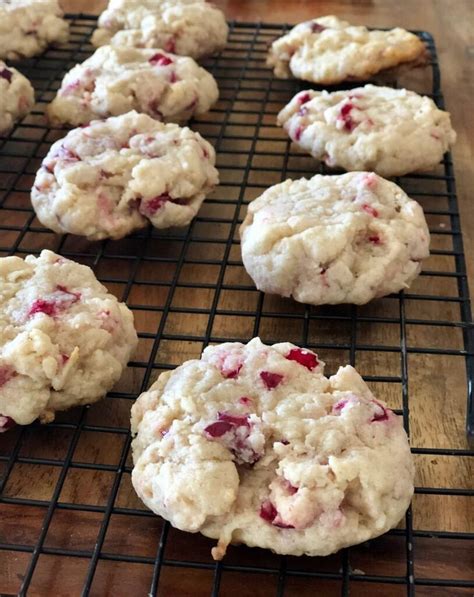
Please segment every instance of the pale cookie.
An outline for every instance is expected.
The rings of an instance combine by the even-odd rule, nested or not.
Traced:
[[[34,56],[43,52],[49,45],[66,43],[69,36],[69,28],[67,22],[61,18],[63,13],[57,0],[0,0],[0,58],[15,59]]]
[[[323,556],[380,535],[398,524],[408,507],[413,493],[413,462],[401,418],[376,399],[358,373],[350,366],[342,367],[329,379],[323,375],[324,364],[315,353],[288,343],[267,346],[256,337],[249,344],[229,343],[206,348],[201,359],[188,361],[173,371],[163,373],[147,392],[142,394],[132,408],[133,460],[132,482],[137,493],[148,507],[180,529],[218,539],[218,546],[211,550],[215,559],[222,559],[229,543],[243,543],[249,546],[267,548],[281,554]]]
[[[187,225],[195,216],[206,196],[218,182],[218,173],[215,167],[215,153],[213,147],[197,133],[174,124],[162,124],[144,114],[130,113],[102,121],[92,121],[89,126],[71,130],[65,138],[54,143],[36,176],[31,195],[32,203],[39,220],[47,227],[59,233],[69,233],[86,236],[90,241],[105,238],[120,238],[150,223],[157,228]]]
[[[13,126],[15,122],[28,114],[31,110],[34,104],[34,90],[27,78],[14,68],[7,66],[4,62],[0,60],[0,135],[8,132]]]
[[[242,257],[245,268],[259,289],[265,292],[293,298],[297,301],[316,305],[345,303],[364,304],[373,299],[407,288],[421,271],[421,260],[429,256],[429,233],[422,208],[396,185],[372,173],[357,172],[336,176],[317,175],[310,179],[289,180],[268,189],[248,206],[248,212],[240,229]]]
[[[192,58],[178,56],[154,49],[121,48],[114,46],[105,46],[100,48],[89,58],[82,63],[77,65],[65,75],[56,97],[48,107],[48,116],[52,123],[65,123],[75,126],[89,122],[94,119],[120,115],[132,110],[145,113],[157,120],[168,122],[185,122],[193,116],[208,111],[218,98],[218,89],[215,79],[204,69],[198,66]]]
[[[105,289],[96,279],[91,269],[64,258],[45,249],[38,258],[30,255],[24,260],[18,257],[0,258],[0,431],[16,424],[26,425],[38,418],[44,423],[54,420],[55,412],[75,406],[93,403],[103,397],[118,380],[137,344],[132,312]]]
[[[432,99],[407,90],[367,85],[353,90],[331,92],[307,90],[298,93],[279,114],[277,120],[297,145],[331,167],[341,167],[348,171],[361,170],[372,170],[383,176],[400,176],[414,171],[431,169],[439,163],[443,155],[456,140],[456,134],[451,126],[449,113],[438,109]]]
[[[224,14],[218,9],[202,0],[110,0],[108,7],[99,18],[99,28],[94,33],[92,40],[93,45],[98,46],[109,44],[124,46],[159,48],[180,55],[189,56],[196,59],[223,49],[227,42],[228,28]]]
[[[294,77],[320,84],[334,84],[349,80],[366,80],[382,70],[395,67],[401,64],[418,61],[427,52],[424,43],[414,34],[400,28],[396,28],[389,31],[375,30],[371,31],[362,26],[354,26],[333,16],[326,16],[302,23],[296,26],[287,34],[272,43],[267,60],[267,65],[273,67],[275,75],[280,78]]]

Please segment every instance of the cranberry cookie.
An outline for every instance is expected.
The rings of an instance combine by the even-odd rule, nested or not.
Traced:
[[[4,134],[10,130],[15,122],[28,114],[31,110],[34,104],[34,90],[27,78],[14,68],[7,66],[4,62],[0,60],[0,134]]]
[[[196,59],[213,53],[224,48],[227,39],[228,29],[224,14],[212,5],[202,0],[110,0],[108,7],[99,18],[99,28],[93,33],[92,42],[96,47],[106,44],[137,47],[160,48],[179,55],[188,56]]]
[[[260,290],[316,305],[344,303],[364,304],[373,299],[407,288],[421,270],[421,260],[429,256],[429,233],[422,209],[418,203],[408,197],[400,187],[372,173],[359,172],[335,176],[317,175],[310,179],[289,180],[268,189],[258,198],[249,204],[247,215],[240,229],[242,257],[245,268]]]
[[[104,46],[82,63],[77,65],[65,75],[56,97],[48,107],[48,115],[51,122],[55,124],[63,123],[75,126],[87,123],[94,119],[120,115],[132,110],[148,114],[156,120],[181,123],[186,121],[195,115],[208,111],[218,98],[218,89],[215,79],[204,69],[198,66],[192,58],[178,56],[154,49],[121,48],[114,46]]]
[[[457,138],[451,126],[449,113],[438,109],[432,99],[407,90],[367,85],[353,90],[331,92],[310,90],[299,92],[279,114],[277,120],[297,145],[331,167],[341,167],[348,171],[361,170],[372,170],[383,176],[400,176],[413,171],[430,169],[436,166]]]
[[[163,373],[147,392],[142,394],[132,408],[133,460],[132,483],[139,496],[148,507],[180,529],[218,539],[218,545],[212,551],[214,559],[222,559],[229,543],[242,543],[292,555],[325,555],[380,535],[396,525],[404,515],[413,494],[413,465],[407,438],[400,418],[374,397],[358,373],[350,366],[342,367],[330,378],[323,376],[324,364],[315,353],[288,343],[265,346],[257,337],[247,344],[229,343],[206,348],[201,359],[188,361],[173,371]]]
[[[29,424],[39,417],[42,422],[52,422],[56,411],[97,401],[117,382],[137,344],[132,312],[105,289],[96,279],[91,269],[59,256],[45,249],[38,258],[30,255],[24,260],[18,257],[0,258],[0,432],[17,423],[23,425]]]
[[[407,63],[411,63],[422,60],[426,53],[425,45],[417,36],[401,28],[396,28],[389,31],[370,30],[362,26],[354,26],[333,16],[326,16],[302,23],[296,26],[287,34],[273,42],[267,60],[267,65],[274,69],[275,76],[286,79],[292,77],[320,84],[335,84],[345,81],[366,80],[383,70]]]

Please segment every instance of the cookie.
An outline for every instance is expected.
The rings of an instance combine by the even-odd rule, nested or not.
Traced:
[[[330,379],[324,376],[324,364],[315,353],[288,343],[265,346],[257,337],[247,344],[229,343],[206,348],[201,359],[188,361],[176,369],[162,374],[149,390],[141,395],[132,408],[133,460],[132,482],[138,495],[150,509],[183,531],[198,532],[219,540],[212,552],[215,559],[222,559],[229,543],[238,543],[270,549],[281,554],[321,556],[380,535],[396,525],[404,515],[413,494],[413,463],[401,418],[376,399],[355,369],[349,366],[341,367]]]
[[[43,52],[49,45],[66,43],[69,36],[69,28],[67,22],[61,18],[63,13],[57,0],[1,0],[0,5],[0,58],[15,59],[34,56]]]
[[[90,125],[70,131],[66,137],[54,143],[36,176],[31,195],[32,204],[40,221],[47,227],[59,233],[69,233],[85,236],[90,240],[109,238],[121,238],[133,231],[151,224],[157,228],[186,225],[193,219],[206,196],[218,182],[218,173],[215,167],[215,153],[213,147],[197,133],[174,124],[163,124],[144,114],[131,113],[101,121],[92,121]]]
[[[431,169],[439,163],[443,155],[456,140],[456,134],[451,126],[449,113],[438,109],[432,99],[407,90],[367,85],[356,89],[332,92],[307,90],[298,93],[279,114],[277,120],[297,145],[331,167],[341,167],[348,171],[361,170],[372,170],[383,176],[400,176],[410,172]]]
[[[137,343],[132,314],[125,304],[121,303],[98,282],[90,268],[76,263],[44,249],[39,257],[27,256],[24,260],[18,257],[0,257],[0,428],[6,429],[15,424],[27,425],[39,417],[42,422],[52,422],[56,412],[75,406],[93,403],[103,397],[119,379]]]
[[[226,44],[228,29],[224,14],[218,9],[202,0],[110,0],[108,7],[99,18],[99,28],[93,33],[92,42],[96,47],[106,44],[137,47],[160,48],[179,55],[188,56],[196,59],[223,49]]]
[[[293,298],[297,301],[316,305],[345,303],[364,304],[373,299],[407,288],[421,270],[421,260],[429,256],[429,233],[422,209],[418,203],[408,197],[400,187],[372,173],[358,172],[335,176],[317,175],[310,179],[289,180],[271,187],[249,205],[247,214],[240,229],[242,257],[245,268],[259,289],[265,292]]]
[[[14,68],[7,66],[4,62],[0,60],[0,134],[4,134],[12,128],[15,122],[28,114],[31,110],[35,102],[34,97],[34,90],[27,78]]]
[[[285,79],[293,77],[319,84],[336,84],[345,81],[366,80],[383,70],[395,67],[402,64],[420,61],[426,53],[426,46],[417,36],[401,28],[396,28],[389,31],[370,30],[362,26],[354,26],[333,16],[326,16],[302,23],[296,26],[288,33],[272,43],[267,60],[267,65],[273,68],[275,76]]]
[[[48,107],[48,117],[53,124],[63,123],[75,126],[87,123],[94,119],[120,115],[132,110],[148,114],[156,120],[181,123],[186,121],[195,115],[208,111],[218,98],[218,86],[212,75],[202,68],[191,58],[178,56],[154,49],[123,48],[115,46],[103,46],[84,62],[77,65],[65,75],[56,97]]]

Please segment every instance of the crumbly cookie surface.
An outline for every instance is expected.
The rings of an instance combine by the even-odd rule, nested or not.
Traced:
[[[276,76],[280,78],[297,78],[320,84],[335,84],[349,80],[366,80],[380,71],[418,60],[426,53],[425,44],[415,35],[401,28],[396,28],[389,31],[370,30],[362,26],[355,26],[334,16],[326,16],[302,23],[296,26],[287,34],[273,42],[267,60],[267,65],[273,68]]]
[[[132,314],[125,304],[121,303],[98,282],[91,269],[62,257],[45,249],[38,258],[30,255],[24,260],[18,257],[0,258],[0,430],[5,430],[13,424],[29,424],[39,417],[44,423],[53,420],[56,411],[97,401],[118,381],[137,343]]]
[[[373,299],[407,288],[421,270],[421,261],[429,255],[429,233],[422,209],[418,203],[408,197],[400,187],[372,173],[356,172],[337,176],[317,175],[310,179],[288,180],[270,188],[248,205],[248,211],[240,230],[243,264],[259,290],[315,305],[344,303],[364,304]]]
[[[315,353],[287,343],[265,346],[257,337],[247,344],[229,343],[206,348],[200,360],[188,361],[173,371],[162,374],[149,390],[141,395],[132,408],[133,458],[132,482],[139,496],[149,508],[182,530],[201,533],[219,541],[212,554],[217,560],[222,558],[229,543],[239,543],[271,549],[277,553],[297,555],[325,555],[384,533],[398,523],[409,505],[413,491],[413,465],[406,435],[399,417],[374,397],[358,373],[350,366],[342,367],[330,378],[323,376],[324,364]]]
[[[434,168],[456,140],[456,134],[451,126],[449,113],[438,109],[431,98],[403,89],[367,85],[356,89],[334,92],[306,90],[297,94],[279,114],[277,120],[297,145],[331,167],[341,167],[348,171],[361,170],[372,170],[383,176],[400,176],[410,172]]]
[[[93,33],[92,42],[96,47],[106,44],[137,47],[160,48],[179,55],[188,56],[196,59],[222,49],[226,44],[228,28],[224,15],[219,9],[202,0],[111,0],[108,7],[99,18],[99,28]]]
[[[158,228],[187,225],[195,216],[206,196],[218,182],[218,173],[215,167],[215,153],[213,147],[197,133],[174,124],[163,124],[144,114],[130,113],[102,121],[92,121],[90,125],[70,131],[66,137],[54,143],[36,176],[31,195],[32,203],[39,219],[45,226],[59,233],[69,233],[86,236],[91,240],[106,238],[121,238],[136,229],[143,228],[149,223]]]
[[[30,112],[34,104],[34,90],[27,78],[14,68],[7,66],[4,62],[0,60],[0,134],[4,134],[10,130],[16,121],[25,116]]]
[[[185,122],[194,115],[206,112],[218,100],[218,89],[215,79],[204,69],[198,66],[192,58],[178,56],[154,49],[143,49],[112,46],[103,46],[84,62],[77,65],[65,75],[56,97],[48,107],[48,117],[52,123],[64,123],[75,126],[87,123],[94,119],[120,115],[132,110],[145,113],[157,120],[168,122]]]
[[[34,56],[44,51],[49,45],[54,44],[66,43],[69,35],[69,28],[67,22],[62,17],[62,11],[57,0],[0,0],[0,58],[15,59]]]

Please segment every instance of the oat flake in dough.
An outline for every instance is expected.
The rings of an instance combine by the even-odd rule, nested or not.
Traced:
[[[28,114],[31,110],[34,104],[34,90],[27,78],[14,68],[10,67],[0,60],[0,134],[4,134],[12,128],[15,122]]]
[[[259,290],[315,305],[345,303],[364,304],[373,299],[407,288],[421,271],[421,261],[429,256],[429,233],[421,205],[409,198],[400,187],[372,173],[356,172],[337,176],[317,175],[310,179],[289,180],[271,187],[249,204],[247,214],[240,229],[242,257],[245,268]]]
[[[255,337],[249,344],[229,343],[206,348],[201,359],[188,361],[173,371],[163,373],[148,391],[142,394],[132,408],[133,460],[132,483],[139,496],[149,508],[181,530],[200,533],[219,540],[212,554],[217,559],[223,558],[228,543],[242,543],[292,555],[325,555],[380,535],[396,525],[404,515],[413,494],[413,465],[407,438],[400,418],[374,397],[358,373],[350,366],[342,367],[329,379],[323,375],[324,364],[315,353],[286,343],[267,346]]]
[[[48,107],[48,116],[51,122],[57,124],[63,123],[75,126],[87,123],[94,119],[120,115],[132,110],[145,113],[159,121],[182,123],[194,116],[208,111],[218,98],[218,88],[215,79],[204,69],[198,66],[192,58],[179,56],[155,49],[124,48],[113,46],[103,46],[84,62],[77,65],[65,75],[56,97]]]
[[[132,314],[125,304],[121,303],[98,282],[90,268],[64,258],[45,249],[38,258],[30,255],[24,260],[18,257],[5,257],[0,259],[0,431],[5,430],[15,422],[22,425],[29,424],[39,417],[42,422],[52,422],[56,411],[95,402],[104,396],[118,380],[137,344],[137,335],[134,328]]]
[[[366,80],[380,71],[406,63],[418,61],[426,54],[425,45],[416,35],[398,27],[389,31],[374,30],[370,31],[365,27],[353,25],[334,16],[326,16],[299,24],[288,33],[272,43],[267,60],[267,65],[273,68],[275,76],[286,79],[293,77],[320,84],[335,84],[348,80]]]
[[[89,126],[71,130],[66,137],[54,143],[36,176],[31,195],[32,203],[39,219],[45,226],[59,233],[69,233],[86,236],[91,240],[106,238],[120,238],[150,223],[157,228],[187,225],[197,213],[206,196],[218,182],[218,173],[215,167],[215,153],[213,147],[197,133],[185,127],[157,122],[146,114],[130,113],[102,121],[92,121]]]
[[[196,59],[222,49],[226,44],[228,29],[224,14],[217,8],[202,0],[111,0],[107,8],[98,19],[99,28],[93,33],[92,42],[96,47],[106,44],[137,47],[160,48],[180,55],[189,56]]]
[[[331,167],[341,167],[349,171],[358,170],[372,170],[383,176],[400,176],[413,171],[430,169],[436,166],[457,138],[451,126],[449,113],[438,109],[433,101],[428,97],[403,89],[367,85],[356,89],[334,92],[306,90],[297,94],[279,114],[277,120],[297,145]]]
[[[24,57],[31,57],[41,53],[51,44],[59,44],[68,42],[69,30],[67,22],[61,18],[63,13],[57,0],[0,0],[0,58],[16,59]]]

